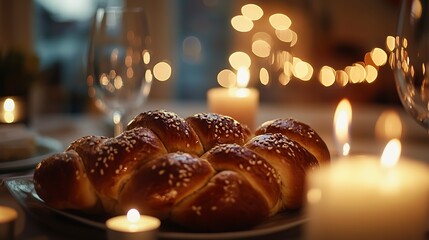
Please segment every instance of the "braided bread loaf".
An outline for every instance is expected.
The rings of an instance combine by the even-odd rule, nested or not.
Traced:
[[[114,138],[87,136],[74,141],[65,151],[46,158],[36,168],[34,174],[35,191],[49,205],[58,209],[74,209],[95,214],[101,213],[116,214],[124,213],[131,208],[137,208],[141,213],[155,216],[163,220],[167,219],[195,231],[227,231],[245,229],[256,225],[268,217],[286,209],[296,209],[301,207],[303,200],[304,183],[306,172],[330,161],[330,156],[325,143],[309,126],[291,119],[278,119],[264,124],[258,128],[253,136],[248,128],[229,117],[211,113],[202,113],[183,119],[174,113],[161,110],[141,113],[128,124],[126,131]]]

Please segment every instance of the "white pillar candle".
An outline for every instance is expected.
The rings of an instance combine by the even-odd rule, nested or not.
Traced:
[[[16,211],[12,208],[4,206],[0,206],[0,239],[13,239],[14,237],[14,228],[16,220],[18,215]]]
[[[137,210],[131,209],[128,214],[111,218],[106,221],[106,225],[108,229],[108,239],[113,240],[142,240],[140,239],[148,240],[152,240],[156,239],[157,232],[160,225],[160,220],[154,217],[144,215],[140,215]]]
[[[259,104],[259,93],[257,89],[249,88],[215,88],[209,90],[207,94],[208,100],[208,105],[209,111],[229,116],[242,123],[246,125],[253,130],[255,126],[256,115],[258,110]]]
[[[351,156],[334,162],[330,167],[311,173],[308,180],[309,187],[307,194],[308,205],[307,209],[310,219],[306,229],[306,239],[390,239],[424,239],[427,228],[429,209],[429,173],[427,165],[410,160],[400,159],[396,165],[387,168],[381,166],[379,158],[374,156]]]

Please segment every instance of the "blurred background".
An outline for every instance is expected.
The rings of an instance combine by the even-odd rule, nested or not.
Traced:
[[[206,92],[210,88],[222,85],[229,74],[236,72],[231,63],[233,53],[243,54],[252,60],[249,86],[260,89],[261,101],[266,103],[319,102],[337,102],[345,96],[355,103],[370,103],[400,105],[395,88],[393,75],[388,62],[389,51],[385,41],[388,35],[394,36],[400,5],[399,0],[265,0],[261,1],[187,0],[159,0],[155,1],[119,0],[0,0],[0,96],[23,95],[28,97],[34,113],[80,113],[95,110],[87,92],[86,79],[86,62],[93,14],[98,7],[109,6],[139,5],[145,7],[149,18],[152,40],[152,61],[155,77],[149,99],[170,99],[184,101],[206,101]],[[253,20],[251,29],[246,29],[246,22],[239,22],[243,12],[242,6],[252,4],[263,10],[263,16]],[[291,22],[290,30],[276,29],[269,17],[276,14],[287,17]],[[385,51],[380,64],[371,57],[376,48]],[[366,71],[356,72],[363,67]],[[154,71],[158,62],[158,72]]]

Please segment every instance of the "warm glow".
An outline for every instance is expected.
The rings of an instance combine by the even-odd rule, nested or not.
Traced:
[[[11,98],[6,98],[4,102],[3,103],[3,110],[4,108],[3,114],[3,118],[4,122],[9,123],[11,123],[15,121],[15,110],[16,106],[15,101]]]
[[[286,76],[291,77],[293,72],[293,63],[289,61],[285,61],[283,64],[283,71]]]
[[[14,111],[15,107],[15,103],[13,99],[9,98],[6,98],[6,99],[3,104],[3,107],[4,111],[9,112],[10,112]]]
[[[393,139],[389,141],[385,148],[381,157],[381,165],[384,167],[391,167],[395,166],[398,161],[401,154],[401,142],[397,139]]]
[[[236,82],[236,74],[232,71],[228,69],[225,69],[218,73],[217,78],[219,85],[226,88],[230,88],[235,86]]]
[[[268,69],[262,68],[261,67],[259,74],[261,84],[266,85],[268,85],[269,81],[269,74],[267,70]]]
[[[231,24],[235,30],[239,31],[240,32],[248,32],[252,29],[254,25],[250,18],[246,18],[248,17],[241,15],[240,15],[233,17],[231,20]]]
[[[151,55],[150,55],[149,51],[145,50],[142,52],[143,60],[143,61],[145,64],[149,64],[151,59]]]
[[[375,81],[378,75],[378,71],[377,70],[374,66],[370,65],[366,65],[365,67],[366,77],[366,81],[369,83],[371,83]]]
[[[375,129],[375,134],[378,139],[383,140],[387,140],[396,138],[400,138],[402,134],[402,123],[399,114],[394,110],[385,110],[379,117],[376,122]]]
[[[313,69],[311,65],[308,63],[301,60],[300,60],[295,63],[294,61],[293,68],[293,73],[295,77],[304,81],[307,81],[311,79],[313,73]]]
[[[242,88],[247,87],[248,83],[249,83],[250,75],[249,70],[246,68],[239,68],[237,72],[237,81],[236,83],[237,87]]]
[[[339,86],[346,86],[348,83],[348,77],[347,73],[343,70],[337,70],[335,73],[336,81]]]
[[[134,223],[138,222],[140,218],[140,214],[138,210],[134,209],[130,209],[127,213],[127,218],[129,222]]]
[[[291,25],[292,22],[291,21],[289,17],[284,14],[276,13],[278,14],[274,14],[269,17],[269,21],[272,27],[277,30],[284,30],[288,29]]]
[[[254,21],[258,20],[263,16],[263,12],[262,8],[257,5],[253,4],[245,4],[241,9],[242,14],[248,18],[249,19]]]
[[[286,72],[282,72],[279,76],[279,83],[282,85],[286,85],[290,82],[291,78],[291,76],[286,74],[284,73]]]
[[[132,79],[134,75],[134,71],[132,67],[128,67],[130,68],[127,68],[126,74],[127,78],[131,79],[131,77]]]
[[[278,39],[283,42],[292,42],[293,38],[293,31],[289,29],[284,29],[286,30],[275,30],[275,33]]]
[[[133,63],[132,56],[129,55],[125,57],[125,64],[127,67],[131,67],[132,63]]]
[[[165,81],[169,79],[171,77],[171,73],[172,71],[171,67],[168,63],[164,62],[160,62],[156,64],[153,69],[153,73],[154,77],[160,81]]]
[[[116,90],[117,88],[118,90],[122,88],[123,86],[123,82],[121,76],[116,76],[113,81],[113,84]]]
[[[319,79],[320,83],[326,87],[333,85],[335,81],[335,77],[336,73],[334,69],[331,67],[327,66],[323,66],[320,70],[319,75]]]
[[[250,68],[251,63],[251,59],[248,54],[238,51],[233,53],[232,53],[229,58],[229,62],[232,67],[237,70],[241,67]]]
[[[252,51],[255,55],[259,57],[264,58],[269,56],[271,51],[271,47],[269,43],[263,40],[257,40],[252,43]]]
[[[387,55],[385,51],[383,49],[379,48],[374,48],[371,52],[370,54],[373,61],[377,66],[381,66],[385,64],[386,64],[387,60]]]
[[[371,52],[367,52],[364,57],[364,61],[365,65],[371,65],[378,68],[378,67],[373,61],[373,60],[371,56]]]
[[[292,40],[290,44],[291,48],[292,47],[297,43],[298,39],[298,35],[296,34],[297,33],[291,30],[292,34]]]
[[[338,105],[335,112],[334,119],[334,125],[335,139],[337,143],[338,149],[341,155],[346,156],[349,154],[350,148],[350,135],[349,131],[352,119],[352,110],[350,102],[346,99],[342,99]]]
[[[365,78],[366,76],[366,72],[364,67],[360,64],[355,64],[352,66],[348,66],[345,68],[345,72],[348,74],[350,82],[353,83],[358,83],[362,82]]]
[[[312,204],[316,203],[320,201],[322,197],[322,190],[318,188],[312,188],[307,191],[307,201]]]
[[[153,78],[153,75],[151,70],[149,69],[148,68],[145,72],[145,78],[147,82],[152,82]]]
[[[109,80],[107,76],[105,75],[107,74],[102,74],[100,78],[100,84],[104,86],[107,86],[109,84]]]
[[[395,49],[395,38],[392,36],[387,36],[386,41],[386,45],[387,49],[391,52]]]
[[[412,18],[417,19],[421,18],[423,10],[422,4],[420,0],[413,0],[411,11],[411,14]]]
[[[364,66],[366,65],[362,62],[357,63],[353,64],[354,68],[352,68],[352,73],[353,71],[353,70],[357,70],[356,73],[356,80],[360,83],[365,81],[367,74]]]

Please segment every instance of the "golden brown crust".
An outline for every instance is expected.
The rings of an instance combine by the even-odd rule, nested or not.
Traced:
[[[315,169],[319,167],[318,162],[313,155],[303,148],[297,143],[284,135],[279,133],[269,134],[259,135],[251,139],[245,146],[246,147],[252,150],[267,160],[278,172],[282,181],[283,207],[287,209],[296,209],[301,207],[303,203],[303,199],[306,175],[307,171]]]
[[[255,132],[256,135],[259,135],[267,133],[281,133],[285,135],[291,139],[297,142],[304,147],[311,153],[314,155],[321,165],[326,164],[330,162],[330,154],[326,144],[313,128],[306,124],[291,118],[284,119],[277,119],[270,121],[266,122],[259,127]]]
[[[188,228],[195,229],[198,231],[226,231],[246,229],[256,225],[268,216],[269,210],[267,203],[260,193],[256,191],[246,179],[237,173],[232,171],[222,171],[214,176],[209,183],[195,193],[186,198],[182,201],[173,209],[171,219],[177,223]]]
[[[164,144],[168,152],[173,152],[180,151],[185,152],[199,156],[203,153],[203,148],[196,133],[186,121],[174,113],[163,110],[157,110],[155,111],[149,111],[141,113],[134,118],[127,126],[127,131],[136,127],[143,127],[148,128],[154,132],[161,140]]]
[[[215,146],[201,157],[207,159],[212,166],[218,171],[229,170],[236,172],[243,176],[264,198],[267,202],[271,214],[278,212],[281,201],[281,191],[280,187],[281,181],[280,177],[275,169],[264,159],[251,150],[242,146],[235,144],[223,144]]]
[[[37,193],[48,205],[58,209],[85,209],[89,211],[96,211],[97,202],[98,200],[95,192],[86,175],[83,165],[79,156],[75,151],[67,151],[69,152],[55,154],[40,162],[37,166],[34,175],[34,186]]]
[[[162,143],[153,132],[145,128],[135,128],[125,132],[114,138],[110,138],[99,141],[97,137],[87,137],[76,142],[80,144],[73,143],[67,150],[74,149],[81,157],[88,177],[102,200],[104,207],[112,211],[116,211],[115,200],[118,196],[119,190],[125,182],[131,175],[134,171],[134,168],[152,159],[167,153]],[[94,145],[93,142],[98,142],[98,145]]]
[[[205,151],[207,151],[219,144],[228,143],[234,143],[242,145],[250,138],[251,134],[250,130],[247,126],[243,125],[232,118],[228,116],[224,116],[219,114],[213,113],[200,113],[189,117],[185,119],[192,127],[195,131],[199,137],[203,145]]]
[[[263,125],[257,131],[258,135],[251,139],[251,132],[247,126],[242,125],[230,117],[208,113],[197,114],[184,120],[175,114],[161,110],[141,113],[130,123],[127,130],[115,138],[88,136],[75,140],[64,152],[45,159],[37,167],[34,174],[35,188],[40,197],[50,206],[60,209],[77,209],[91,213],[98,211],[110,214],[123,214],[131,208],[137,208],[141,213],[155,216],[161,219],[167,219],[195,231],[228,231],[246,229],[256,225],[269,216],[285,209],[294,209],[302,207],[306,173],[319,167],[319,162],[326,162],[325,145],[318,135],[308,126],[297,121],[280,119]]]
[[[184,198],[205,185],[214,174],[214,170],[207,161],[194,157],[190,154],[177,152],[166,154],[140,167],[132,177],[124,188],[119,197],[119,204],[124,213],[131,208],[135,208],[145,214],[155,216],[161,219],[166,219],[169,215],[173,206]]]

